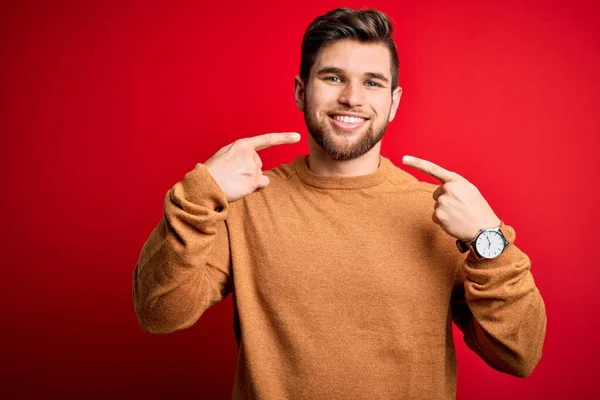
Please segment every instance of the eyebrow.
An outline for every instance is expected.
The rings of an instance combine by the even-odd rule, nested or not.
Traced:
[[[345,72],[341,69],[336,67],[323,67],[316,72],[317,75],[321,75],[330,73],[333,74],[342,74]],[[375,72],[366,72],[364,75],[370,78],[379,80],[384,82],[389,83],[389,80],[383,74]]]

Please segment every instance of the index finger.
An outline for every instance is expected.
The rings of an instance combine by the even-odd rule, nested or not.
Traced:
[[[455,173],[445,169],[438,165],[430,161],[411,156],[404,156],[402,160],[404,164],[420,170],[434,177],[444,183],[451,181],[456,179],[458,175]]]
[[[295,132],[285,132],[281,133],[271,133],[255,136],[243,140],[255,149],[256,151],[264,149],[272,146],[286,144],[291,144],[295,143],[299,141],[301,137],[299,133]]]

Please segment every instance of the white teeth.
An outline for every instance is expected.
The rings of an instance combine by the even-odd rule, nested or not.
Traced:
[[[350,124],[354,124],[359,123],[365,121],[365,119],[364,118],[336,115],[332,118],[339,122]]]

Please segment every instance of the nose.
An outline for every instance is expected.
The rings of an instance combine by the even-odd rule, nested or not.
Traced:
[[[352,82],[348,82],[344,87],[338,98],[338,102],[349,107],[354,107],[362,105],[363,101],[363,96],[362,91],[358,84]]]

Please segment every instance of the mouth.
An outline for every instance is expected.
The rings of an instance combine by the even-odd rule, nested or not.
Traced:
[[[328,116],[333,125],[343,131],[352,131],[356,130],[361,127],[367,123],[368,119],[367,117],[361,115],[341,114],[329,114]]]

